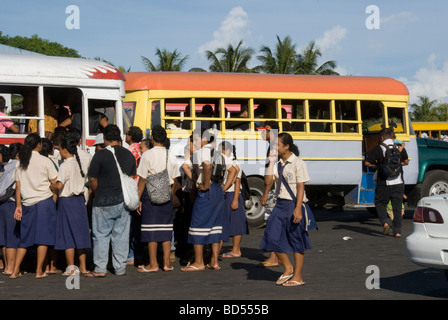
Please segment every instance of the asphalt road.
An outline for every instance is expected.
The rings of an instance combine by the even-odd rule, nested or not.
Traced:
[[[10,279],[6,276],[0,276],[0,300],[7,300],[166,300],[177,300],[199,304],[203,301],[256,301],[335,300],[444,300],[448,298],[448,284],[442,271],[418,266],[409,261],[405,245],[405,239],[412,231],[412,212],[407,212],[403,224],[402,239],[382,235],[382,230],[376,217],[363,210],[328,211],[324,209],[315,212],[319,228],[310,232],[313,249],[305,253],[305,262],[303,274],[306,285],[301,287],[287,288],[275,285],[275,280],[282,274],[282,268],[261,268],[256,265],[269,255],[258,248],[264,229],[252,230],[243,239],[243,257],[220,260],[221,270],[209,270],[198,272],[181,272],[179,262],[174,263],[175,271],[144,274],[138,273],[133,266],[128,267],[126,276],[116,276],[110,273],[104,278],[93,279],[81,277],[77,279],[71,279],[70,285],[77,287],[69,290],[66,285],[67,278],[60,275],[51,275],[44,279],[34,279],[35,274],[31,272],[18,279]],[[367,279],[374,274],[365,270],[372,265],[379,274],[379,289],[369,289],[365,282],[375,283]],[[228,248],[231,244],[225,244],[224,249]]]

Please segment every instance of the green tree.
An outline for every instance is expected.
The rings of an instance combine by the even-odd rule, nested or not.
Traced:
[[[175,50],[171,52],[164,49],[165,50],[156,49],[156,57],[159,59],[156,65],[147,58],[142,55],[142,61],[147,71],[153,72],[156,71],[182,71],[189,56],[182,57],[182,54],[175,49]]]
[[[298,65],[297,64],[297,60],[296,45],[292,43],[291,37],[287,36],[282,40],[277,34],[277,42],[274,52],[267,46],[262,46],[260,50],[261,55],[257,56],[257,58],[262,64],[254,69],[265,73],[286,74],[291,74],[296,73]]]
[[[55,56],[72,57],[81,58],[81,56],[76,50],[69,48],[65,47],[59,43],[50,41],[39,37],[35,34],[30,38],[18,36],[12,37],[5,35],[4,36],[0,30],[0,44],[34,52],[50,56]]]
[[[413,121],[438,121],[439,119],[436,105],[437,101],[435,100],[431,100],[426,96],[418,96],[418,102],[411,104],[411,110],[410,114]]]
[[[436,111],[438,116],[438,120],[441,121],[448,121],[448,104],[443,102],[440,102],[438,106],[436,107]]]
[[[209,51],[206,52],[206,58],[210,61],[209,70],[212,72],[232,72],[247,73],[254,72],[247,65],[249,61],[252,57],[254,53],[253,49],[243,46],[243,42],[239,41],[238,45],[234,48],[230,43],[226,48],[218,48],[215,52]]]
[[[313,41],[306,46],[298,56],[298,67],[295,73],[301,74],[322,75],[340,75],[334,70],[336,67],[336,62],[332,60],[325,62],[319,66],[318,62],[318,58],[322,55],[320,50],[317,48],[315,48],[315,42]]]

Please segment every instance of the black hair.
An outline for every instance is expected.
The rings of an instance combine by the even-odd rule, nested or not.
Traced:
[[[52,153],[53,149],[53,143],[47,138],[42,138],[42,148],[40,152],[39,153],[44,156],[47,157]]]
[[[11,160],[15,160],[16,157],[18,153],[19,153],[23,146],[21,143],[16,142],[9,145],[8,152],[8,159]]]
[[[64,138],[63,142],[62,140],[61,148],[65,149],[71,154],[75,157],[80,169],[81,176],[85,178],[85,175],[82,169],[80,158],[79,158],[77,145],[79,141],[79,139],[77,139],[77,135],[73,133],[68,133]]]
[[[283,132],[278,135],[279,140],[280,138],[281,140],[283,145],[287,145],[289,146],[289,150],[297,156],[300,154],[297,145],[295,145],[291,135],[289,133]]]
[[[380,136],[381,136],[386,139],[394,139],[395,137],[395,133],[393,128],[391,127],[387,128],[383,128],[380,132]]]
[[[141,129],[139,127],[135,126],[131,126],[128,131],[127,134],[128,135],[131,137],[132,141],[132,142],[137,143],[141,142],[143,138],[143,133]]]
[[[210,143],[214,142],[215,140],[215,136],[213,132],[209,129],[201,128],[201,139],[206,138],[207,142]]]
[[[223,141],[222,143],[221,141],[220,147],[225,149],[226,151],[228,150],[232,151],[233,155],[233,160],[237,159],[236,158],[236,146],[231,143],[227,141]]]
[[[148,149],[151,149],[153,147],[152,140],[150,139],[146,139],[146,138],[141,141],[141,142],[145,144]]]
[[[31,158],[32,152],[38,145],[42,140],[40,136],[36,133],[30,133],[32,134],[28,134],[24,141],[24,144],[19,153],[20,167],[25,170],[27,169]]]
[[[54,132],[52,136],[52,141],[54,146],[61,146],[62,142],[64,138],[67,133],[67,130],[63,127],[57,127]]]
[[[103,133],[104,140],[113,141],[122,141],[121,134],[120,130],[118,126],[113,124],[109,124],[104,128]]]
[[[2,161],[3,163],[7,163],[9,160],[9,155],[8,146],[1,144],[0,145],[0,153],[2,157]]]
[[[157,126],[154,126],[151,132],[152,138],[154,141],[155,142],[162,144],[165,146],[167,138],[166,130],[161,126],[159,125],[155,125]]]

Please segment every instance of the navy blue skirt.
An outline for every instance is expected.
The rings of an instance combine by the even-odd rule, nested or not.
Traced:
[[[222,239],[225,243],[229,241],[229,237],[240,235],[245,235],[249,233],[248,229],[248,225],[245,211],[243,198],[241,194],[239,194],[238,201],[238,210],[232,210],[231,206],[234,196],[234,192],[225,192],[225,202],[223,210],[222,227],[223,225],[222,235]]]
[[[31,206],[22,206],[22,217],[20,231],[20,241],[18,247],[21,248],[27,248],[34,245],[42,245],[53,246],[55,242],[55,235],[57,214],[56,205],[51,197],[41,201]]]
[[[20,222],[14,218],[14,214],[16,206],[14,201],[8,200],[0,205],[0,219],[2,220],[1,225],[0,233],[1,241],[0,239],[1,245],[3,245],[7,248],[18,248],[19,243],[20,239]]]
[[[222,239],[222,212],[224,205],[224,192],[220,184],[212,183],[208,191],[198,191],[193,208],[190,226],[188,233],[188,243],[196,245],[202,245],[216,243],[220,243]]]
[[[304,207],[302,205],[302,220],[297,224],[292,222],[293,218],[293,212],[296,204],[291,200],[278,199],[276,204],[266,223],[266,228],[260,245],[261,249],[271,252],[286,253],[302,253],[306,250],[311,249],[311,243],[307,230],[306,232]],[[311,212],[310,208],[306,204],[308,212]]]
[[[148,193],[145,187],[142,197],[141,228],[141,242],[164,242],[172,240],[173,226],[173,205],[171,200],[164,204],[155,204],[150,201]]]
[[[64,250],[73,248],[80,249],[84,249],[91,248],[91,242],[87,210],[83,194],[78,196],[62,197],[58,198],[58,213],[56,227],[56,239],[54,248],[57,250]]]

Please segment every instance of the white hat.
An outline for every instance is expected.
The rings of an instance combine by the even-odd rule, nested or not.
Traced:
[[[104,144],[104,140],[103,135],[102,133],[99,133],[95,138],[94,146],[101,144]]]

